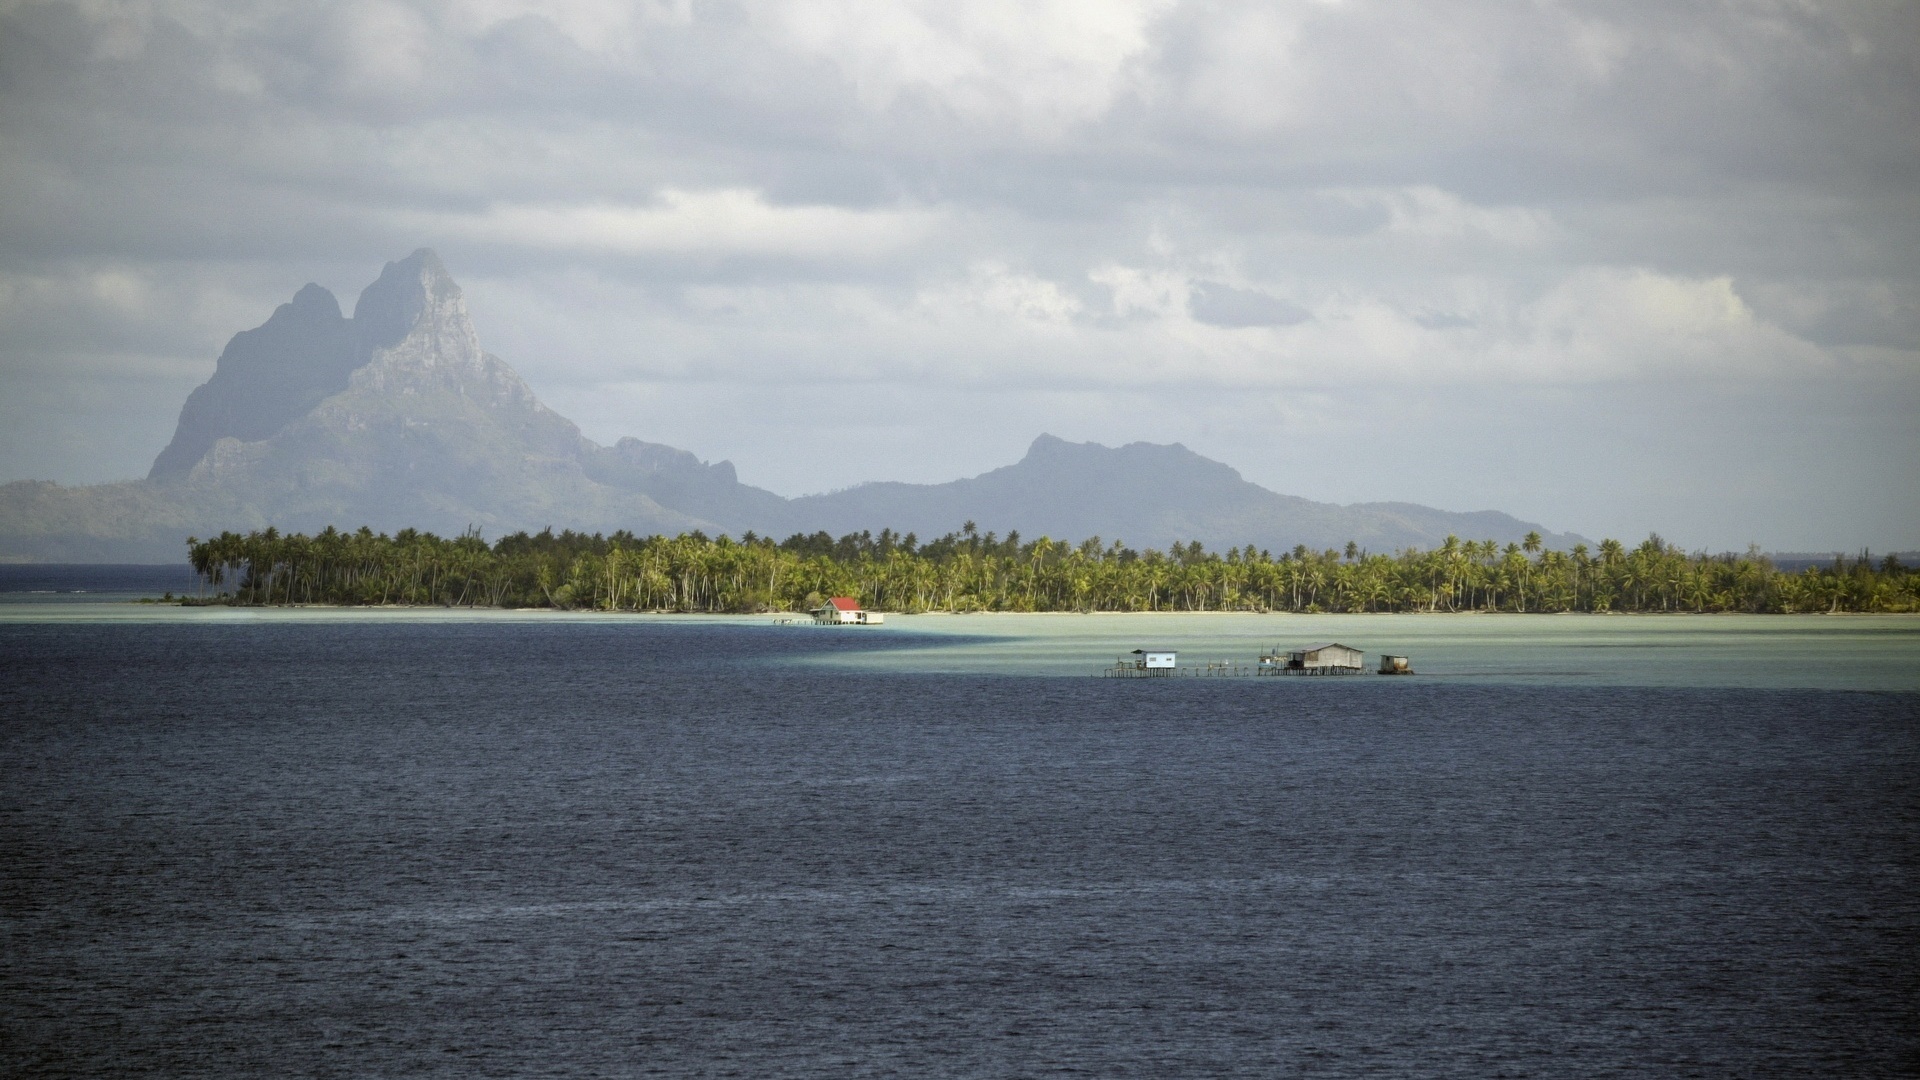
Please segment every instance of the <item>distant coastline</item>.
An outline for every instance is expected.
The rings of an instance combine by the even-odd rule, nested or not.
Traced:
[[[453,607],[739,614],[808,611],[829,596],[851,596],[871,610],[905,614],[990,612],[1591,613],[1920,613],[1920,570],[1866,553],[1789,573],[1760,555],[1687,554],[1653,535],[1632,549],[1613,539],[1563,552],[1543,548],[1537,535],[1509,545],[1451,538],[1433,549],[1374,554],[1350,543],[1342,550],[1270,552],[1249,546],[1210,553],[1197,542],[1141,551],[1095,537],[1076,543],[979,532],[971,524],[924,544],[913,533],[795,534],[780,542],[748,533],[742,536],[516,533],[489,544],[476,534],[447,538],[409,529],[390,536],[367,529],[284,535],[272,529],[189,541],[189,559],[200,580],[195,593],[179,602],[258,606]]]

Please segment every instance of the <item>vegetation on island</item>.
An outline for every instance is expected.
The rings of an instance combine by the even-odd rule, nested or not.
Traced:
[[[1687,554],[1654,535],[1634,548],[1606,539],[1595,549],[1543,550],[1536,533],[1521,543],[1448,539],[1436,549],[1377,554],[1358,549],[1270,553],[1250,545],[1215,554],[1194,543],[1141,551],[1094,537],[1077,544],[979,532],[971,521],[962,530],[923,544],[912,534],[793,535],[782,541],[762,537],[652,536],[516,532],[489,545],[476,532],[449,539],[409,529],[390,535],[330,528],[312,536],[264,531],[189,540],[190,560],[215,602],[249,605],[422,605],[731,613],[807,610],[830,596],[850,596],[879,611],[1694,612],[1903,612],[1920,610],[1920,573],[1889,556],[1875,563],[1869,555],[1786,573],[1758,554]]]

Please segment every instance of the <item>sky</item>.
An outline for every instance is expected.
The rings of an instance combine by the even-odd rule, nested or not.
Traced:
[[[735,462],[742,480],[791,496],[873,480],[944,481],[1012,463],[1042,431],[1079,442],[1180,442],[1275,490],[1333,502],[1404,500],[1456,510],[1498,509],[1587,537],[1660,535],[1691,550],[1920,550],[1920,3],[1791,0],[1383,3],[1366,0],[753,0],[356,0],[326,4],[206,0],[0,0],[0,478],[89,483],[143,476],[226,341],[315,280],[350,304],[386,261],[432,246],[464,287],[483,343],[599,442],[632,436]]]

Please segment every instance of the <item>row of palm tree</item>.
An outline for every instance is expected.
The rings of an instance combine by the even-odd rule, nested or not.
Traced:
[[[1701,612],[1899,612],[1920,610],[1920,574],[1890,557],[1876,564],[1866,556],[1786,573],[1760,555],[1688,554],[1653,535],[1631,550],[1616,540],[1545,551],[1537,533],[1516,544],[1448,538],[1436,548],[1375,555],[1350,543],[1342,550],[1299,547],[1276,556],[1251,544],[1215,554],[1196,542],[1139,551],[1094,537],[1077,544],[980,533],[971,524],[923,545],[911,534],[794,535],[783,541],[747,536],[517,533],[489,545],[474,531],[451,539],[409,529],[390,535],[328,528],[312,536],[263,531],[189,540],[190,560],[215,598],[238,604],[432,605],[697,612],[805,611],[830,596],[852,596],[870,609],[886,611]]]

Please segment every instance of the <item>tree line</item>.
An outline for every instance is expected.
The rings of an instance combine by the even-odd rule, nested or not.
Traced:
[[[1688,554],[1654,535],[1631,549],[1615,540],[1545,551],[1537,534],[1507,545],[1449,537],[1440,546],[1378,555],[1349,542],[1343,550],[1298,548],[1276,555],[1251,545],[1211,553],[1197,541],[1141,551],[1093,537],[1076,544],[980,531],[971,523],[926,544],[911,533],[797,534],[780,541],[758,536],[655,535],[515,532],[488,545],[476,531],[450,538],[408,529],[390,536],[367,529],[283,535],[274,529],[188,541],[190,561],[204,584],[200,601],[246,605],[409,605],[731,613],[807,611],[833,596],[852,596],[868,609],[892,612],[964,611],[1606,612],[1906,612],[1920,610],[1920,573],[1889,555],[1876,563],[1869,554],[1786,573],[1759,554]]]

